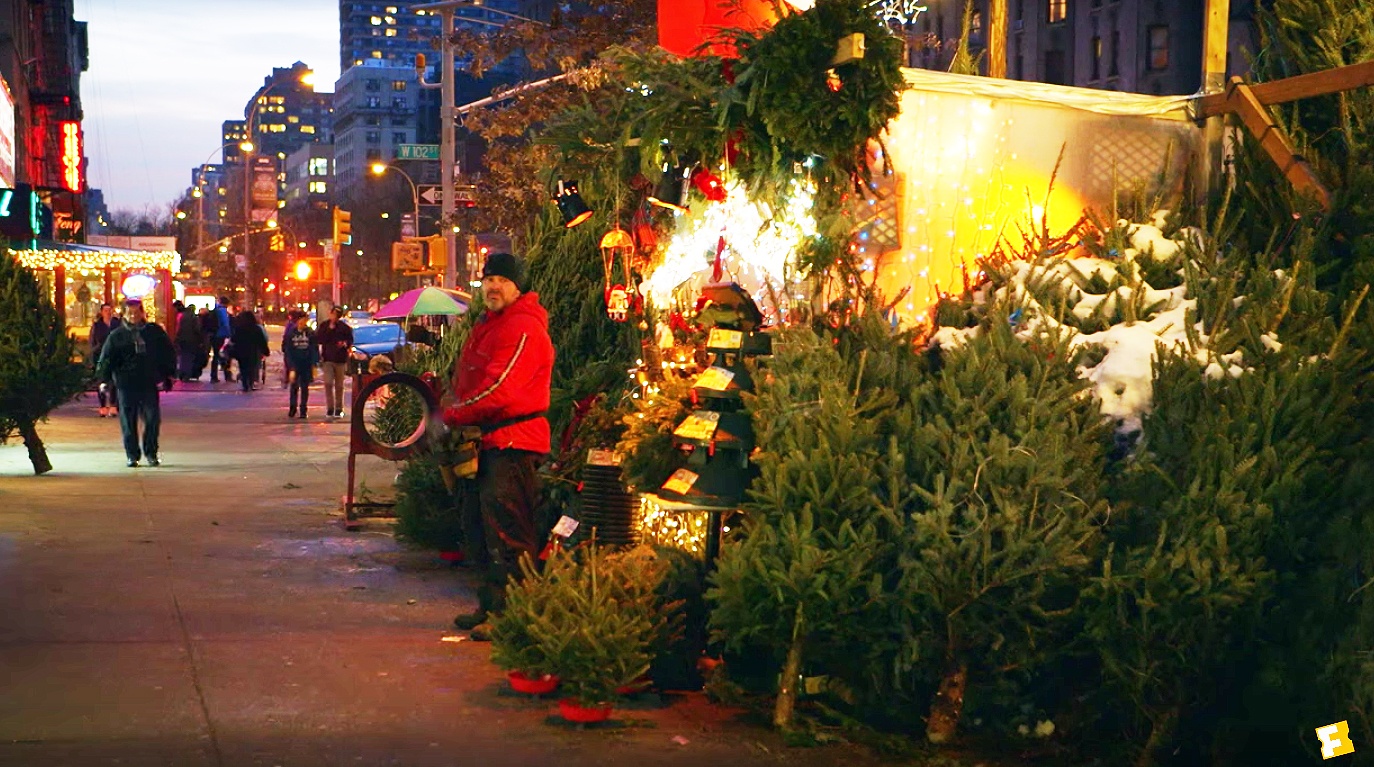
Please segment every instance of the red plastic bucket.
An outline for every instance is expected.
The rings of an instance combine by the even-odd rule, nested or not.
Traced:
[[[604,721],[610,717],[612,710],[612,706],[596,707],[590,708],[581,706],[571,699],[563,699],[559,701],[559,712],[566,721],[577,723],[592,723]]]
[[[520,693],[535,695],[547,694],[555,690],[560,682],[557,676],[546,675],[541,678],[530,678],[520,671],[512,671],[507,674],[510,685],[513,690]]]

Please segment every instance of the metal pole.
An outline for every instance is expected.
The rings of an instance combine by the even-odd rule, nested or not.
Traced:
[[[457,254],[454,228],[455,194],[454,174],[456,162],[455,139],[455,118],[454,55],[452,37],[454,33],[454,8],[442,8],[443,30],[442,38],[441,107],[440,113],[441,127],[440,155],[442,192],[441,224],[447,253],[442,285],[451,288],[457,288]],[[417,213],[417,234],[419,225]]]

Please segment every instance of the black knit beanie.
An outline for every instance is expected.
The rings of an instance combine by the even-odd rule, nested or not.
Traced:
[[[483,276],[499,276],[504,277],[514,283],[517,289],[522,292],[526,292],[525,275],[525,267],[522,259],[510,253],[501,252],[490,254],[487,258],[483,271]]]

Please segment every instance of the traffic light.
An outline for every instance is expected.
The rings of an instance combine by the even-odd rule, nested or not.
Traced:
[[[333,211],[333,240],[336,245],[352,245],[351,226],[351,212],[336,207]]]
[[[298,260],[294,267],[294,274],[296,279],[303,282],[309,280],[312,272],[312,267],[308,260]]]
[[[446,267],[448,259],[447,252],[447,245],[444,237],[442,235],[427,237],[428,251],[428,268],[435,271],[443,271]]]
[[[276,252],[280,252],[285,250],[285,240],[283,234],[279,232],[273,232],[270,238],[269,250]]]

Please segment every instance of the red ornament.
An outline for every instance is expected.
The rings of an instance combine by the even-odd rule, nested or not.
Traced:
[[[834,69],[829,69],[826,74],[826,85],[831,92],[839,92],[842,88],[843,82],[838,74]]]
[[[700,168],[693,173],[692,184],[708,200],[712,202],[723,202],[727,196],[725,188],[720,178],[705,168]]]
[[[737,158],[740,153],[740,146],[744,139],[744,132],[742,128],[737,128],[727,139],[725,147],[725,159],[727,164],[731,165],[735,164]]]

